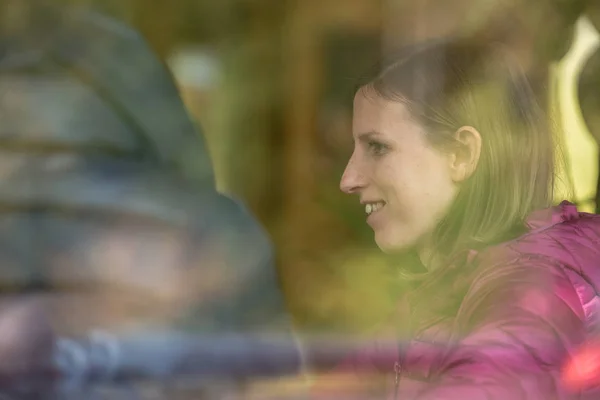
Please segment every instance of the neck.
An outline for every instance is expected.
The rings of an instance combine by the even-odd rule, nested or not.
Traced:
[[[431,271],[435,269],[437,265],[436,258],[433,251],[434,247],[433,245],[431,236],[427,236],[429,237],[424,238],[421,242],[417,247],[417,253],[421,262],[425,268],[429,271]]]

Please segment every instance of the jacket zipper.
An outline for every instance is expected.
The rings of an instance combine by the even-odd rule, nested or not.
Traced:
[[[395,381],[394,388],[394,400],[398,400],[398,393],[399,387],[402,371],[402,365],[401,361],[396,361],[394,364]]]

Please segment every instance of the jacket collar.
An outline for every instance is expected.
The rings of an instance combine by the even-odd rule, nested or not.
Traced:
[[[526,226],[532,231],[536,231],[542,229],[544,229],[563,222],[575,220],[579,218],[580,214],[575,205],[565,200],[560,203],[559,205],[545,209],[535,211],[529,215],[525,222]]]

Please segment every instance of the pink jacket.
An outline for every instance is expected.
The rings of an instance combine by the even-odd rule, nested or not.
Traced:
[[[316,398],[426,400],[501,400],[600,399],[600,375],[597,384],[575,389],[564,384],[564,370],[571,357],[585,344],[600,337],[600,216],[578,212],[574,205],[564,201],[559,206],[533,213],[527,221],[529,232],[515,240],[491,247],[479,252],[471,252],[460,268],[468,280],[466,295],[460,301],[457,314],[449,319],[441,317],[415,334],[406,346],[399,345],[397,351],[376,343],[348,358],[337,370],[367,376],[377,373],[385,377],[377,389],[370,388],[368,393],[342,389],[324,390],[317,384],[313,389]]]

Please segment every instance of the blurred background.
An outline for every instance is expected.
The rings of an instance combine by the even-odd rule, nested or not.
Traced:
[[[474,40],[503,40],[513,48],[548,102],[544,104],[557,122],[557,132],[566,144],[566,162],[557,199],[568,198],[587,211],[596,211],[597,203],[600,127],[600,70],[598,64],[600,8],[595,0],[558,1],[554,0],[217,0],[62,0],[66,3],[88,6],[120,19],[140,31],[174,76],[189,113],[201,124],[214,166],[218,190],[244,201],[273,238],[281,286],[296,327],[305,332],[343,331],[360,333],[374,326],[391,311],[394,289],[390,277],[394,261],[380,255],[372,242],[372,234],[364,222],[364,212],[356,199],[342,195],[337,186],[352,148],[351,131],[351,104],[353,84],[387,50],[423,39],[451,35],[464,35]],[[2,0],[10,6],[5,8],[4,22],[18,18],[19,1]],[[574,193],[567,191],[572,182]]]
[[[179,1],[146,3],[118,1],[103,5],[112,13],[121,15],[141,30],[172,69],[190,113],[202,123],[215,168],[218,188],[243,199],[275,239],[279,271],[286,298],[298,328],[314,331],[331,330],[360,331],[373,326],[390,311],[389,277],[391,261],[380,255],[373,245],[370,229],[365,225],[363,211],[356,199],[345,196],[338,189],[338,182],[351,150],[351,101],[354,82],[388,49],[419,40],[453,34],[470,35],[476,40],[507,40],[535,78],[542,79],[549,92],[548,109],[558,123],[566,151],[567,169],[562,171],[563,181],[574,185],[574,195],[560,185],[558,198],[569,198],[586,211],[595,211],[598,173],[598,127],[592,117],[599,112],[591,99],[584,115],[579,101],[600,94],[599,73],[591,60],[599,44],[598,33],[592,22],[599,18],[591,2],[475,0],[444,1],[440,0],[240,0],[212,1]],[[579,91],[580,78],[587,65],[586,78]]]

